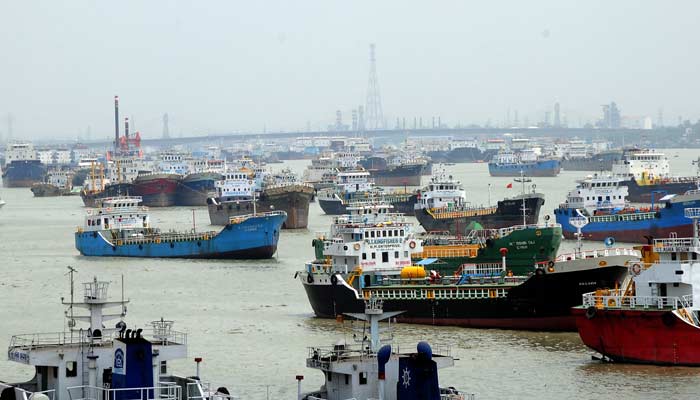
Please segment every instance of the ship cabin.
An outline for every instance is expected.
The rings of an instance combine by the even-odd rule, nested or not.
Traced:
[[[297,184],[301,184],[299,179],[297,175],[292,172],[290,168],[286,168],[278,173],[270,174],[266,177],[265,182],[265,186],[269,187],[274,186],[288,186]]]
[[[88,209],[85,218],[84,231],[94,231],[92,232],[111,230],[137,230],[148,229],[150,226],[148,208],[140,205],[142,200],[140,196],[119,196],[100,199],[100,203],[98,208]]]
[[[629,269],[632,280],[627,288],[595,291],[584,295],[584,305],[588,307],[605,308],[635,308],[642,309],[671,310],[691,325],[700,326],[698,311],[700,310],[700,239],[698,235],[698,220],[700,220],[700,208],[686,208],[683,214],[693,222],[693,237],[683,238],[674,237],[663,239],[654,239],[653,245],[642,245],[642,262],[631,264]]]
[[[428,185],[419,192],[417,202],[414,207],[416,209],[425,209],[460,208],[466,205],[466,193],[459,181],[453,179],[452,176],[445,177],[444,173],[433,177]]]
[[[45,180],[47,184],[52,185],[61,189],[65,189],[70,190],[72,187],[72,179],[73,175],[70,171],[62,170],[54,170],[49,171],[46,176]]]
[[[11,337],[7,353],[8,360],[35,367],[35,375],[31,380],[21,383],[7,383],[0,381],[0,398],[16,400],[137,399],[185,400],[201,398],[205,393],[198,379],[179,377],[170,374],[170,361],[187,358],[187,334],[173,330],[173,322],[162,319],[153,322],[148,326],[128,328],[124,320],[128,300],[108,300],[109,282],[95,280],[84,283],[82,301],[73,297],[73,287],[69,300],[62,300],[65,310],[66,328],[59,332],[22,334]],[[115,326],[109,321],[118,320]]]
[[[613,164],[612,171],[613,175],[622,177],[627,179],[632,178],[636,180],[650,180],[668,178],[670,175],[670,165],[668,159],[664,153],[647,149],[645,150],[632,150],[624,152],[622,160],[617,161]]]
[[[380,204],[363,202],[353,204],[347,208],[350,214],[335,217],[331,228],[329,237],[324,244],[324,255],[330,258],[333,271],[345,274],[359,267],[366,276],[365,286],[369,285],[372,281],[369,275],[385,274],[390,275],[398,275],[403,267],[411,266],[411,254],[422,252],[422,241],[415,238],[413,225],[403,214],[390,212],[393,207],[389,204]]]
[[[628,194],[628,189],[622,178],[607,176],[599,176],[596,174],[578,182],[576,188],[568,193],[566,201],[560,208],[585,210],[588,215],[593,215],[597,212],[609,212],[626,208],[628,204],[626,199]]]
[[[500,150],[493,158],[492,163],[501,165],[506,164],[517,164],[519,161],[519,157],[513,152],[509,150]]]
[[[370,173],[367,171],[361,170],[363,171],[353,171],[339,172],[337,175],[337,185],[341,192],[346,193],[350,193],[370,191],[374,188],[374,183],[370,178]]]
[[[217,196],[221,201],[240,200],[247,200],[252,199],[255,189],[255,183],[252,179],[248,171],[240,170],[242,171],[228,172],[223,175],[223,180],[217,181],[216,180],[215,185]]]
[[[158,172],[181,175],[185,175],[191,172],[191,167],[187,159],[189,155],[185,153],[173,151],[166,151],[159,154]]]
[[[533,149],[529,148],[525,149],[523,149],[518,152],[518,157],[521,163],[528,163],[535,162],[538,160],[538,156],[537,152]]]
[[[336,168],[347,169],[356,168],[361,158],[358,152],[338,152],[333,154],[333,164]]]

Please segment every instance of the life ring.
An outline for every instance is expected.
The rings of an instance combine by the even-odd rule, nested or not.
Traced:
[[[617,306],[617,302],[616,299],[612,298],[609,298],[607,302],[607,306],[610,307],[615,307]]]
[[[596,309],[594,306],[589,306],[586,310],[585,314],[586,318],[590,320],[591,319],[595,317],[596,315],[597,310]]]
[[[605,260],[601,260],[598,264],[600,267],[604,267],[607,266],[607,262]]]
[[[89,209],[86,211],[87,215],[92,215],[92,210]]]
[[[353,247],[356,250],[360,250],[361,246],[359,243],[355,243]]]
[[[416,242],[412,240],[412,241],[409,242],[409,246],[411,249],[415,249],[416,247]]]
[[[337,285],[338,281],[338,278],[336,274],[333,274],[330,279],[332,285]]]
[[[641,272],[641,265],[638,263],[636,263],[632,265],[630,269],[632,273],[636,276],[640,274]]]
[[[307,283],[312,284],[314,282],[314,278],[313,275],[309,273],[308,275],[307,273]]]

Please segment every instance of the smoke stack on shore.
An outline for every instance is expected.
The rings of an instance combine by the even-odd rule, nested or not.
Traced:
[[[119,98],[118,96],[114,96],[114,100],[115,120],[115,151],[118,150],[119,146],[119,136],[120,138],[119,131]]]

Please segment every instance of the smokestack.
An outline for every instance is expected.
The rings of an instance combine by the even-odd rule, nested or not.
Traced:
[[[119,97],[114,95],[115,122],[115,149],[116,151],[119,147]]]
[[[125,135],[127,142],[129,138],[129,118],[127,117],[125,117]]]

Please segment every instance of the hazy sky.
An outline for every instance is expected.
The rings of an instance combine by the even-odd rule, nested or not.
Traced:
[[[700,1],[378,1],[205,1],[158,1],[0,0],[0,132],[7,132],[7,114],[13,115],[15,138],[74,137],[91,126],[93,138],[113,135],[113,95],[120,95],[122,115],[129,114],[145,137],[160,137],[162,113],[169,112],[173,135],[246,130],[290,130],[325,127],[334,120],[336,108],[343,111],[347,123],[351,109],[366,101],[369,43],[376,42],[378,71],[385,116],[393,127],[395,117],[440,116],[445,123],[503,122],[508,107],[534,123],[557,100],[572,124],[596,118],[602,103],[616,100],[624,115],[655,116],[663,105],[665,123],[676,122],[678,115],[697,120],[700,89]]]

